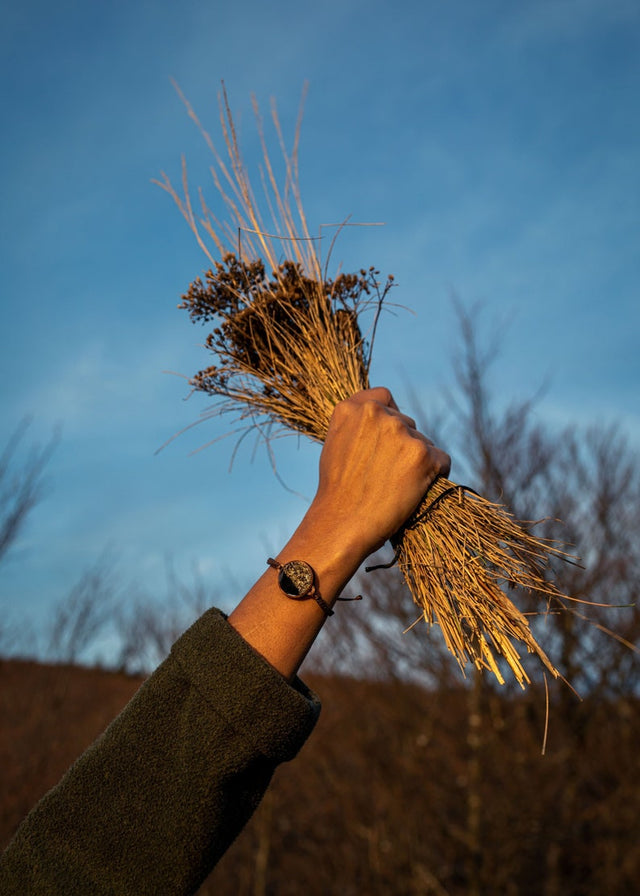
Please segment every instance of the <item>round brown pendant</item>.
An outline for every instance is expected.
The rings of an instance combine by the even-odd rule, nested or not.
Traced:
[[[291,561],[284,564],[280,570],[278,579],[279,585],[283,592],[288,596],[292,598],[301,598],[307,595],[312,589],[314,585],[314,572],[310,565],[303,561]]]

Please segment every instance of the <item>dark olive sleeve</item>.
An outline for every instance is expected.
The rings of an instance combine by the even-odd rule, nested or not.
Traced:
[[[0,893],[5,894],[155,894],[186,894],[195,891],[253,813],[277,765],[294,757],[310,733],[319,713],[319,701],[298,679],[292,686],[240,637],[218,610],[208,611],[175,645],[170,656],[145,683],[124,710],[27,817],[0,860]]]

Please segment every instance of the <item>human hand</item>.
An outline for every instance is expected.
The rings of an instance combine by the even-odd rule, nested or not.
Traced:
[[[319,486],[310,513],[330,527],[342,544],[347,545],[357,565],[398,531],[416,508],[432,483],[440,475],[448,475],[451,459],[416,429],[415,421],[400,412],[389,390],[381,387],[360,392],[335,407],[320,459]]]

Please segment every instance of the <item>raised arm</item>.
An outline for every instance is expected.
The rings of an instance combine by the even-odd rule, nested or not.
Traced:
[[[294,534],[228,619],[216,609],[208,612],[175,644],[170,655],[96,743],[88,749],[57,786],[31,812],[0,860],[0,892],[9,896],[29,894],[147,894],[193,894],[254,811],[277,764],[293,758],[314,726],[320,705],[295,674],[343,588],[365,558],[403,525],[436,475],[448,472],[449,459],[416,430],[413,421],[399,413],[387,389],[374,389],[356,395],[336,408],[321,456],[317,495]],[[302,591],[300,598],[285,596],[278,582],[281,574],[291,575],[284,588]],[[302,561],[305,566],[290,568],[289,561]]]

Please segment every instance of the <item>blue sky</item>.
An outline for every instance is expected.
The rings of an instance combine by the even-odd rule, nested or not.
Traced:
[[[0,569],[0,605],[4,617],[40,619],[106,549],[114,559],[123,591],[165,594],[167,562],[187,580],[197,571],[226,607],[262,572],[265,556],[284,541],[307,505],[277,483],[264,452],[242,451],[230,473],[231,442],[220,442],[192,456],[192,450],[225,432],[225,422],[203,423],[156,454],[156,449],[209,406],[206,397],[189,394],[185,379],[205,363],[200,332],[176,306],[181,295],[208,263],[168,196],[150,182],[163,171],[178,180],[182,152],[187,156],[192,185],[204,185],[212,202],[205,147],[170,83],[173,77],[216,139],[218,85],[227,85],[249,168],[259,161],[249,95],[255,93],[264,111],[275,96],[285,134],[292,135],[303,85],[309,82],[300,153],[302,195],[311,228],[335,220],[385,221],[385,227],[346,230],[334,257],[347,269],[374,264],[399,282],[393,299],[414,309],[385,319],[374,358],[373,379],[404,395],[407,380],[427,407],[451,380],[451,352],[456,343],[451,295],[486,305],[485,320],[510,320],[495,383],[505,400],[527,396],[549,381],[538,412],[552,423],[617,421],[639,447],[640,215],[640,8],[635,0],[571,0],[368,2],[268,3],[168,2],[46,3],[3,4],[0,41],[3,88],[0,356],[2,367],[1,443],[27,413],[33,418],[29,438],[45,443],[57,425],[62,437],[49,466],[47,494]],[[291,487],[310,497],[314,490],[316,450],[289,441],[277,444],[278,467]]]

